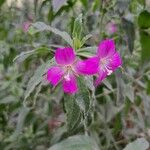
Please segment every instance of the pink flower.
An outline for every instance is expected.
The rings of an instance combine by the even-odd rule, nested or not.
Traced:
[[[55,86],[60,82],[62,82],[62,85],[64,92],[71,94],[75,93],[78,91],[77,80],[76,78],[80,75],[91,75],[96,73],[97,72],[97,68],[98,66],[97,61],[93,61],[94,59],[89,60],[94,63],[89,63],[88,60],[80,60],[76,58],[75,53],[73,49],[69,47],[64,47],[66,48],[58,48],[55,53],[55,58],[57,65],[54,66],[49,69],[47,73],[47,80],[50,81],[51,84]]]
[[[31,22],[29,21],[27,21],[23,23],[22,26],[24,32],[27,32],[31,24]]]
[[[110,39],[105,39],[107,40],[104,40],[100,43],[98,47],[97,54],[99,62],[98,73],[98,79],[97,77],[95,84],[96,82],[96,85],[100,84],[102,80],[106,78],[107,75],[109,75],[119,67],[121,66],[122,62],[121,58],[119,54],[116,50],[114,41]]]
[[[104,40],[99,44],[97,52],[97,56],[90,58],[83,62],[85,67],[84,69],[82,68],[83,72],[84,70],[86,74],[86,68],[88,69],[89,64],[95,64],[93,70],[94,70],[93,73],[96,71],[97,71],[98,77],[95,82],[95,84],[96,86],[100,84],[102,80],[103,80],[114,71],[119,67],[120,67],[122,63],[121,58],[119,54],[116,50],[114,41],[110,39],[105,39],[107,40]]]
[[[116,32],[117,31],[117,27],[115,23],[111,22],[110,22],[106,25],[106,29],[108,33],[108,34],[112,34]]]

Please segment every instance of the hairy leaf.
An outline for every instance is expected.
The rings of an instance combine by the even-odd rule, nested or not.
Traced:
[[[17,61],[18,63],[22,62],[32,55],[37,51],[33,50],[31,51],[23,52],[15,57],[13,61]]]
[[[81,14],[75,19],[73,27],[73,33],[72,33],[74,48],[76,49],[80,48],[82,45],[81,41],[82,39],[82,14]]]
[[[70,36],[67,32],[61,31],[53,27],[49,26],[42,22],[35,22],[37,23],[33,23],[29,30],[30,35],[31,34],[34,34],[38,32],[43,32],[41,31],[47,30],[56,34],[57,35],[58,35],[64,39],[70,46],[73,46],[73,42]]]
[[[17,100],[14,96],[10,95],[1,99],[0,100],[0,104],[7,104],[12,103],[17,101]]]
[[[18,119],[17,125],[14,133],[9,137],[8,141],[12,141],[16,139],[21,132],[23,128],[27,114],[29,113],[30,109],[29,109],[25,107],[21,107],[20,110],[19,114]]]
[[[78,81],[79,91],[76,95],[75,93],[75,99],[78,105],[82,111],[87,112],[89,110],[90,102],[89,92],[85,84],[85,80],[84,82],[83,78],[79,78]]]
[[[78,136],[74,136],[70,137],[67,139],[55,145],[48,149],[49,150],[100,150],[96,144],[93,139],[92,139],[88,136],[80,135],[76,135]]]
[[[74,96],[70,95],[65,95],[64,98],[64,102],[67,118],[67,126],[69,131],[73,130],[79,123],[80,117],[80,109],[75,100]]]
[[[35,88],[44,78],[44,76],[43,76],[46,72],[49,67],[53,64],[53,59],[51,59],[51,60],[45,63],[38,67],[34,74],[29,81],[27,85],[27,90],[25,92],[25,99],[29,97],[32,92],[33,92]]]
[[[54,12],[57,12],[62,6],[66,4],[67,0],[52,0],[52,4]]]
[[[130,21],[124,18],[122,20],[123,27],[126,33],[127,39],[128,47],[131,53],[133,52],[134,47],[135,33],[134,24]]]
[[[128,144],[123,150],[147,150],[149,148],[149,144],[147,140],[144,139],[146,138],[139,138],[133,142]]]

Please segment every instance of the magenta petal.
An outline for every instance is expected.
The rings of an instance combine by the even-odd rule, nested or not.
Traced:
[[[96,87],[97,86],[105,79],[107,75],[107,71],[106,70],[102,70],[100,67],[98,74],[98,76],[95,82]]]
[[[112,58],[110,60],[108,65],[110,69],[114,71],[116,69],[122,65],[122,62],[120,54],[117,52],[112,56]]]
[[[77,73],[85,75],[92,75],[96,73],[97,73],[99,64],[99,58],[97,57],[92,57],[90,58],[89,58],[85,60],[79,61],[77,62],[75,67],[77,72]]]
[[[107,40],[104,40],[99,44],[97,54],[100,58],[108,57],[112,56],[115,52],[115,45],[114,41],[110,39],[105,39]]]
[[[57,63],[63,65],[67,65],[73,63],[75,59],[75,53],[73,49],[69,47],[64,47],[66,48],[58,48],[55,53],[55,58]]]
[[[57,85],[60,80],[61,80],[64,73],[64,72],[61,68],[57,66],[54,66],[48,70],[47,75],[47,80],[51,82],[50,83],[54,85],[54,86]]]
[[[69,76],[68,78],[68,74],[66,79],[64,76],[63,84],[63,88],[65,93],[73,94],[77,92],[78,90],[78,88],[76,78],[74,75],[69,75]]]

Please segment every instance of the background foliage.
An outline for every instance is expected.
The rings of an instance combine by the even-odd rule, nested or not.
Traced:
[[[0,3],[0,97],[0,148],[3,150],[43,150],[47,149],[52,150],[123,150],[139,150],[146,150],[149,148],[150,136],[150,43],[150,0],[86,0],[33,0],[11,1],[1,0]],[[60,86],[53,88],[45,79],[45,74],[47,70],[53,63],[53,57],[55,49],[65,45],[69,45],[75,48],[78,56],[85,58],[94,54],[96,50],[96,46],[103,38],[113,38],[117,44],[117,49],[121,54],[123,61],[122,69],[118,69],[115,73],[107,78],[96,90],[92,83],[93,78],[86,77],[78,80],[79,84],[80,92],[74,96],[64,94]],[[109,34],[106,26],[109,21],[115,22],[118,30],[113,34]],[[28,32],[23,31],[23,22],[33,23],[30,27]]]

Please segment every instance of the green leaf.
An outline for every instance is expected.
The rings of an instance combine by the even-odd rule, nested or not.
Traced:
[[[15,61],[19,63],[20,63],[24,61],[29,57],[35,53],[36,51],[37,50],[33,50],[31,51],[23,52],[15,57],[13,60],[14,63]]]
[[[146,138],[139,138],[133,142],[129,143],[123,150],[147,150],[149,148],[149,144],[147,140],[144,139]]]
[[[135,35],[135,31],[134,24],[130,21],[124,18],[122,20],[122,24],[124,29],[126,33],[127,39],[128,47],[131,53],[133,52],[134,47]]]
[[[67,0],[52,0],[53,11],[56,12],[64,5],[66,4]]]
[[[0,7],[3,5],[6,0],[0,0]]]
[[[105,110],[103,116],[107,117],[106,118],[106,122],[110,122],[119,112],[123,110],[124,106],[124,104],[123,104],[118,107],[114,106],[113,102],[111,100],[107,100],[105,106],[101,106],[105,108]]]
[[[14,102],[16,102],[17,101],[15,97],[11,95],[9,96],[7,96],[1,99],[0,100],[0,104],[8,104]]]
[[[81,51],[76,54],[79,56],[86,57],[87,58],[93,56],[91,52],[87,51],[82,51],[81,53]]]
[[[82,36],[82,28],[83,24],[82,19],[82,14],[81,14],[75,19],[74,23],[73,28],[72,38],[73,36],[73,44],[75,49],[77,49],[81,47],[82,43],[81,44]]]
[[[38,54],[39,53],[44,54],[50,51],[47,47],[40,47],[38,48],[37,48],[33,50],[25,52],[23,52],[16,56],[13,61],[15,62],[15,61],[19,63],[23,62],[24,61],[28,58],[34,54]]]
[[[85,52],[86,51],[92,54],[95,54],[97,50],[97,47],[95,46],[91,47],[87,47],[76,50],[79,52]]]
[[[75,94],[75,99],[77,103],[81,110],[85,112],[86,113],[89,109],[90,103],[90,99],[89,92],[85,84],[85,80],[82,78],[78,78],[78,84],[79,90],[77,94]]]
[[[128,97],[128,98],[133,104],[134,100],[134,89],[131,85],[127,85],[123,88],[125,88],[124,91],[126,97]]]
[[[72,37],[75,38],[79,38],[80,39],[81,38],[82,28],[82,22],[83,24],[82,19],[82,14],[81,14],[75,19],[74,23]]]
[[[83,38],[81,42],[81,46],[83,46],[88,39],[92,37],[92,34],[89,34],[84,37]]]
[[[90,57],[96,54],[97,47],[85,47],[87,48],[78,49],[77,51],[77,55],[80,56],[86,57]]]
[[[141,5],[145,5],[145,0],[137,0]]]
[[[103,83],[108,89],[113,90],[113,87],[112,86],[106,78],[103,82],[102,80]]]
[[[73,47],[73,42],[70,36],[67,32],[61,31],[53,27],[49,26],[42,22],[36,22],[35,24],[34,22],[30,28],[33,30],[29,30],[29,31],[30,34],[34,34],[38,32],[41,32],[46,30],[52,32],[57,35],[58,35],[64,39],[69,45]]]
[[[55,145],[48,149],[49,150],[100,150],[100,147],[99,149],[96,143],[95,143],[93,139],[92,139],[88,136],[80,135],[76,135],[78,136],[74,136],[70,137],[63,141]]]
[[[79,123],[80,119],[80,109],[75,100],[75,97],[72,95],[65,95],[64,98],[64,102],[67,118],[67,127],[69,131],[70,131],[76,128],[76,127]]]
[[[142,61],[143,63],[150,60],[150,34],[148,34],[148,33],[144,31],[140,31],[140,40],[142,49],[142,53],[141,58],[142,56]]]
[[[125,12],[129,5],[129,1],[131,0],[117,0],[116,7],[117,5],[117,11],[118,9],[119,13],[123,14]]]
[[[94,84],[93,77],[89,76],[85,76],[84,79],[85,79],[85,83],[89,90],[92,90],[90,91],[95,92],[95,88]]]
[[[101,1],[99,0],[95,0],[93,3],[93,5],[92,10],[95,11],[99,8],[100,8],[100,5]]]
[[[141,29],[145,29],[150,28],[150,13],[148,11],[144,10],[145,11],[141,12],[138,18],[138,24]]]
[[[20,107],[20,112],[18,118],[18,120],[15,132],[6,140],[9,141],[14,141],[18,136],[21,132],[23,128],[25,121],[26,117],[28,114],[30,110],[31,109],[25,108],[27,107],[22,107],[21,109]]]
[[[39,83],[42,82],[43,78],[44,80],[44,76],[43,76],[47,71],[50,66],[52,66],[52,65],[54,62],[52,58],[51,60],[45,63],[38,67],[34,74],[29,81],[27,85],[27,90],[25,92],[25,99],[27,99],[34,90]]]
[[[80,0],[84,7],[87,8],[88,8],[88,0]]]
[[[9,46],[5,41],[0,41],[0,59],[1,57],[4,58],[1,56],[6,55],[10,52],[9,51],[10,47]]]

